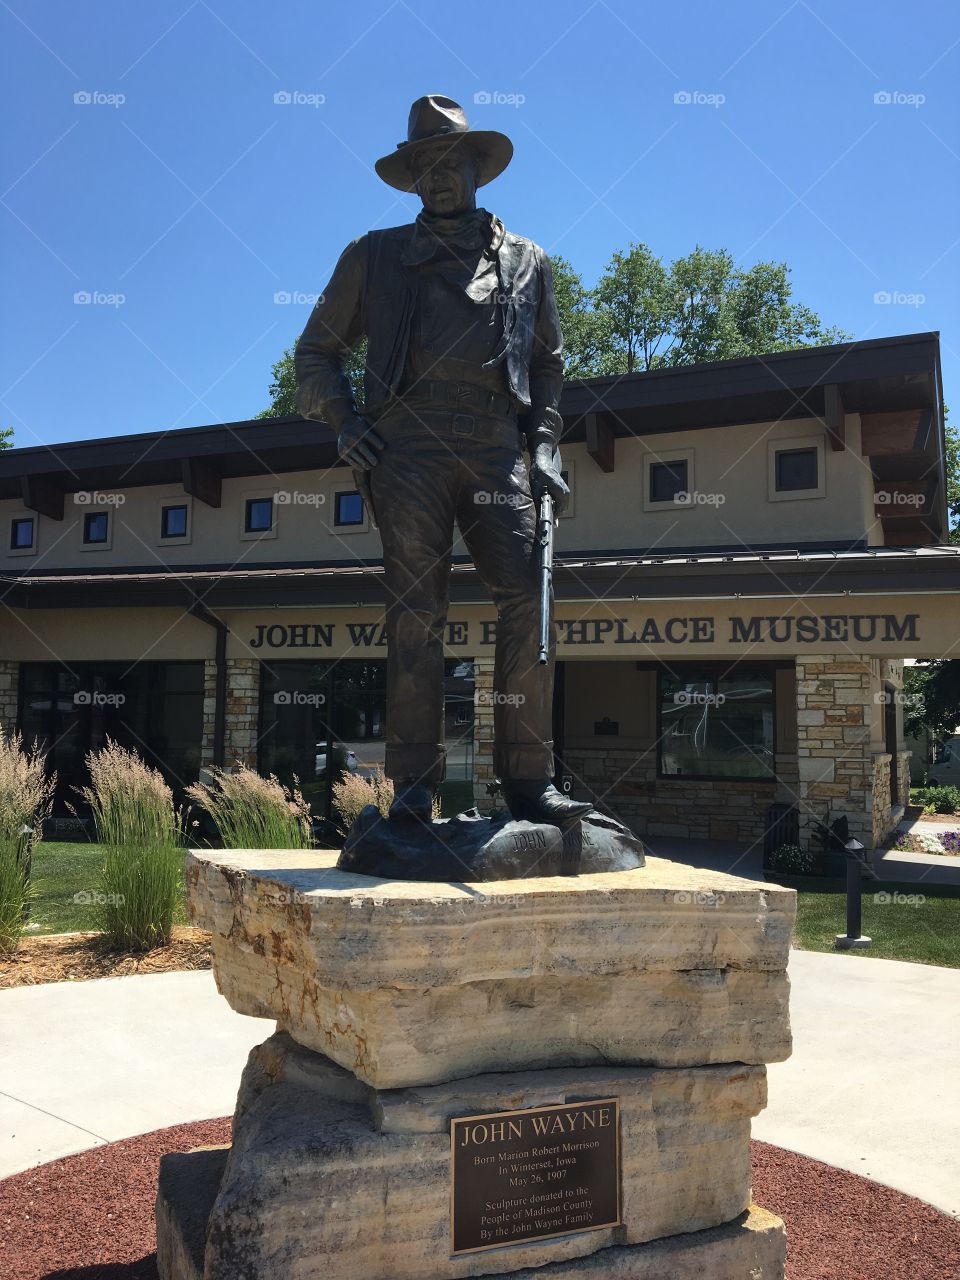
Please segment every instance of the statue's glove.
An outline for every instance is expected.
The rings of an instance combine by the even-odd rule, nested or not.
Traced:
[[[342,425],[338,438],[338,449],[340,457],[354,468],[366,471],[376,466],[385,442],[372,426],[361,416],[356,415]]]
[[[560,472],[560,456],[558,445],[563,420],[557,410],[550,408],[543,408],[535,412],[527,430],[527,441],[531,459],[530,474],[530,487],[537,503],[544,492],[550,492],[558,515],[568,506],[570,491]]]

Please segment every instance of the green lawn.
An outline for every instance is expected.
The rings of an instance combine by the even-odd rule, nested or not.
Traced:
[[[846,952],[851,956],[887,958],[960,968],[960,888],[921,884],[874,882],[864,882],[861,895],[862,911],[862,932],[873,939],[871,948]],[[789,883],[798,889],[798,911],[794,944],[805,950],[833,951],[835,934],[846,932],[846,901],[844,884],[840,881],[811,878],[790,878]]]
[[[31,883],[34,893],[30,905],[30,923],[39,925],[40,929],[31,929],[25,936],[92,930],[97,928],[95,903],[74,901],[77,894],[97,894],[102,858],[100,847],[92,843],[52,842],[43,841],[34,846]],[[182,906],[176,917],[177,924],[188,922]]]

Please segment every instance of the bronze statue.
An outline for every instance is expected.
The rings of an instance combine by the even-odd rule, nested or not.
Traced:
[[[562,342],[549,260],[536,243],[507,231],[498,218],[476,205],[476,190],[502,173],[512,157],[512,143],[500,132],[470,130],[463,108],[445,96],[429,95],[412,104],[406,141],[376,163],[376,171],[389,186],[419,195],[424,207],[414,223],[365,234],[346,247],[295,349],[298,404],[305,418],[326,420],[339,432],[339,454],[349,462],[382,534],[386,588],[388,659],[385,769],[396,785],[390,819],[429,821],[435,790],[444,776],[442,635],[449,601],[449,574],[455,522],[497,609],[494,764],[511,817],[566,828],[592,808],[562,795],[553,785],[552,701],[553,661],[538,663],[539,577],[535,498],[547,492],[560,510],[570,495],[559,469]],[[363,408],[359,410],[344,372],[345,357],[367,337]]]

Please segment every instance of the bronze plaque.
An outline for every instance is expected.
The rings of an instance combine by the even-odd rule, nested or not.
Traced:
[[[619,1099],[613,1098],[455,1118],[451,1122],[451,1253],[458,1254],[621,1225],[620,1132]]]

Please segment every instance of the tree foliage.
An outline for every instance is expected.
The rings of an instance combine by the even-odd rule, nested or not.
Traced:
[[[935,736],[949,736],[960,724],[960,659],[936,659],[917,663],[904,668],[905,705],[904,710],[904,731],[907,736],[922,736],[924,730],[929,729]]]
[[[577,379],[728,359],[842,341],[850,337],[838,329],[825,326],[815,311],[793,300],[789,269],[785,263],[761,262],[747,269],[737,267],[730,252],[696,247],[690,254],[666,265],[646,244],[631,244],[626,251],[614,253],[594,287],[590,289],[568,261],[559,256],[553,259],[553,275],[564,340],[565,377]],[[269,406],[258,416],[270,417],[296,413],[292,350],[287,350],[273,367]],[[365,350],[363,346],[350,357],[347,371],[359,399]]]
[[[7,449],[13,447],[13,428],[0,428],[0,450]]]

